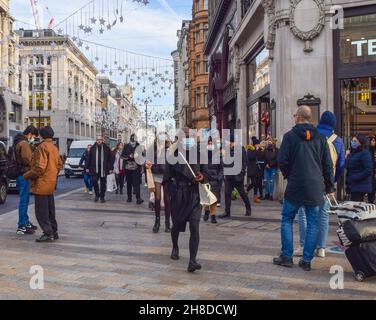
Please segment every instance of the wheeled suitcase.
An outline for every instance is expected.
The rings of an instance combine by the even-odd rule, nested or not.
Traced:
[[[347,247],[358,244],[363,242],[367,242],[376,241],[376,219],[370,219],[368,220],[347,220],[345,223],[341,224],[337,230],[337,234],[343,246]]]
[[[376,276],[376,242],[365,242],[349,247],[345,252],[345,254],[352,267],[354,271],[355,277],[357,281],[364,281],[366,278]]]

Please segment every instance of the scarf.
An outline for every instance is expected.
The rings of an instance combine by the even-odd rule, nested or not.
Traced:
[[[96,152],[96,173],[101,175],[99,176],[102,178],[106,177],[105,176],[104,167],[104,150],[103,145],[99,146],[100,145],[97,145]],[[99,156],[99,148],[101,148],[101,155],[100,164],[98,160]],[[99,163],[100,165],[100,173],[99,170]]]

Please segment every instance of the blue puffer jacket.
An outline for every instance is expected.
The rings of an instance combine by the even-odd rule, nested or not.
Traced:
[[[338,137],[334,140],[333,144],[337,152],[337,157],[338,155],[336,167],[335,182],[337,182],[344,172],[346,163],[345,152],[345,147],[343,141],[340,137],[336,136]],[[334,134],[333,129],[331,126],[323,124],[319,124],[317,127],[318,132],[322,135],[327,138],[329,138]]]
[[[370,153],[368,150],[362,150],[360,151],[352,151],[347,161],[346,167],[347,171],[346,179],[347,191],[349,193],[372,193],[372,181],[373,165]]]

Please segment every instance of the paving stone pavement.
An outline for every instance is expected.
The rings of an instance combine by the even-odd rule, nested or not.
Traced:
[[[162,231],[158,234],[152,234],[153,214],[145,205],[126,204],[124,196],[109,194],[105,204],[94,203],[88,195],[80,191],[56,201],[61,240],[48,244],[38,244],[34,241],[36,236],[16,236],[15,229],[17,214],[0,216],[0,299],[231,299],[376,299],[376,279],[370,279],[362,284],[354,280],[351,267],[343,254],[328,254],[327,259],[314,259],[312,272],[306,274],[296,266],[291,270],[275,266],[271,263],[273,256],[279,255],[280,241],[279,226],[280,206],[278,202],[265,202],[253,208],[253,217],[247,218],[242,216],[244,210],[239,199],[233,203],[233,220],[221,220],[219,224],[202,223],[199,259],[203,266],[201,271],[191,274],[186,271],[189,256],[188,247],[189,233],[182,234],[180,239],[181,259],[176,262],[170,259],[171,245],[170,236]],[[329,270],[332,265],[341,265],[345,272],[345,290],[331,290],[329,283],[331,276]],[[30,290],[30,268],[34,265],[41,265],[44,271],[44,290]],[[330,245],[337,239],[335,233],[335,220],[332,216],[329,240]],[[30,207],[30,215],[34,220],[34,208]]]

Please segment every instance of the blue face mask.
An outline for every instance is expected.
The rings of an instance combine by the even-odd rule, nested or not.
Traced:
[[[355,150],[356,149],[360,146],[360,143],[357,141],[353,141],[355,140],[351,141],[351,148]]]
[[[186,150],[190,149],[195,146],[195,139],[193,138],[184,138],[182,142],[183,146]]]

